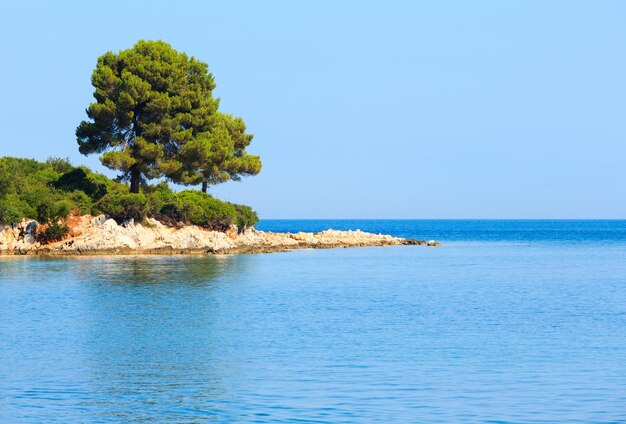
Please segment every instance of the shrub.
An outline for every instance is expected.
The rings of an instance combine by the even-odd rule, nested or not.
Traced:
[[[95,202],[108,193],[113,192],[125,191],[127,189],[125,185],[121,183],[112,180],[108,178],[104,175],[95,173],[88,173],[87,177],[88,181],[96,187],[96,189],[90,196]]]
[[[231,225],[235,223],[237,216],[237,211],[232,204],[218,200],[207,194],[199,191],[184,190],[177,194],[175,200],[165,204],[161,210],[161,213],[179,221],[207,227],[218,230],[225,230]]]
[[[165,203],[162,207],[159,212],[162,215],[166,217],[174,222],[178,222],[182,220],[180,211],[182,208],[180,203],[176,197],[171,202]]]
[[[0,170],[0,197],[9,193],[12,191],[13,182],[11,176],[7,173],[3,173],[1,167]]]
[[[104,196],[99,202],[94,205],[94,211],[108,215],[112,218],[119,222],[131,218],[140,221],[146,219],[148,208],[147,198],[142,193],[112,193]]]
[[[26,217],[32,218],[36,216],[35,210],[26,202],[14,194],[10,194],[0,198],[0,224],[4,225],[8,225],[19,222]]]
[[[66,158],[50,158],[44,163],[29,159],[0,157],[0,224],[4,225],[18,222],[25,218],[35,219],[51,228],[44,237],[51,240],[61,238],[65,227],[65,219],[71,212],[88,213],[105,213],[119,222],[129,218],[144,220],[146,216],[153,216],[172,225],[181,222],[204,226],[217,230],[224,230],[235,223],[241,231],[257,222],[258,217],[251,208],[222,201],[200,191],[186,190],[175,194],[165,181],[155,185],[142,185],[142,194],[130,194],[127,185],[93,172],[87,167],[73,167]]]
[[[1,220],[6,224],[10,224],[21,221],[24,218],[32,218],[36,217],[36,209],[21,197],[15,194],[7,194],[4,198],[0,200],[0,204],[4,204],[4,210],[9,211],[13,211],[16,215],[18,212],[21,216],[16,220],[14,216],[12,219]]]
[[[6,158],[0,158],[0,200],[4,195],[15,192],[15,179],[8,169],[6,161],[1,160]]]
[[[92,213],[92,202],[88,195],[83,192],[84,191],[76,190],[70,193],[69,193],[67,198],[72,205],[71,212],[77,212],[82,215]]]
[[[53,157],[49,157],[45,162],[45,164],[51,167],[54,171],[62,174],[71,171],[73,167],[70,162],[69,158]]]
[[[83,192],[93,200],[98,200],[108,193],[106,182],[94,174],[88,175],[86,171],[82,168],[78,167],[60,176],[52,185],[56,188],[65,191],[74,191],[79,190]]]
[[[67,200],[62,200],[52,203],[46,203],[44,202],[40,203],[37,209],[37,220],[42,223],[56,222],[59,220],[67,218],[72,208],[72,203]]]
[[[233,205],[237,212],[237,217],[236,224],[240,233],[244,231],[247,228],[254,226],[258,221],[258,216],[256,212],[250,207],[245,205],[233,204]]]
[[[52,184],[62,175],[50,168],[46,168],[39,171],[34,174],[27,176],[26,181],[28,185],[32,186],[41,185],[43,186]]]
[[[42,242],[47,243],[57,241],[62,239],[69,231],[69,227],[63,222],[57,221],[52,221],[47,227],[44,231],[40,233],[39,237]]]
[[[40,240],[45,243],[59,240],[69,232],[69,227],[67,226],[65,221],[70,212],[73,207],[73,203],[66,199],[62,199],[53,203],[40,203],[40,204],[37,210],[37,219],[39,222],[47,225],[46,229],[39,235]]]
[[[175,203],[176,199],[176,194],[171,190],[166,182],[162,182],[154,186],[148,186],[144,188],[144,194],[147,198],[148,210],[148,215],[157,215],[165,205]]]
[[[23,212],[14,204],[7,201],[3,199],[4,200],[0,200],[0,225],[9,225],[20,221],[24,216]]]

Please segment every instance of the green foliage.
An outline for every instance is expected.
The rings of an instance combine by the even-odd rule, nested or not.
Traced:
[[[177,221],[195,225],[204,226],[217,230],[224,230],[234,224],[242,231],[246,228],[255,224],[258,220],[256,213],[249,207],[222,201],[202,192],[189,190],[185,190],[178,193],[175,198],[165,204],[161,209],[161,213]]]
[[[17,222],[24,218],[36,219],[43,224],[54,221],[58,219],[63,220],[69,213],[74,212],[85,214],[91,213],[93,200],[97,200],[103,191],[99,184],[103,184],[106,188],[115,186],[126,188],[123,184],[116,183],[99,174],[93,174],[88,168],[74,168],[64,160],[50,159],[43,163],[28,159],[1,157],[0,162],[0,224],[9,224]],[[64,173],[58,171],[68,171]]]
[[[139,193],[130,193],[128,185],[114,181],[103,175],[94,173],[86,167],[74,167],[50,160],[44,163],[26,159],[0,157],[0,225],[17,223],[24,218],[36,219],[47,228],[41,236],[43,241],[59,240],[67,231],[66,218],[70,213],[91,214],[106,214],[119,222],[129,218],[141,221],[149,216],[208,227],[217,230],[224,230],[234,223],[241,230],[255,224],[259,218],[251,208],[222,201],[200,191],[186,190],[176,193],[164,182],[154,185],[145,185]]]
[[[72,205],[71,210],[78,213],[82,215],[89,214],[92,212],[92,201],[90,197],[84,192],[79,190],[75,190],[67,194],[66,197],[70,204]]]
[[[144,188],[144,193],[147,199],[147,207],[150,215],[154,215],[160,212],[164,205],[174,202],[176,198],[176,194],[171,190],[166,182],[161,182],[154,186],[148,186]]]
[[[236,224],[238,228],[239,232],[243,232],[247,228],[254,226],[258,221],[258,216],[256,212],[250,207],[245,205],[233,204],[233,205],[237,212],[237,217]]]
[[[45,163],[51,167],[55,172],[60,173],[66,173],[72,170],[73,167],[70,162],[69,158],[49,157]]]
[[[46,228],[40,235],[40,239],[44,242],[50,242],[59,240],[69,232],[69,228],[65,222],[68,215],[73,208],[73,204],[68,200],[64,199],[55,202],[51,204],[45,203],[41,203],[37,209],[37,220],[41,223],[46,224]]]
[[[40,235],[40,240],[46,243],[57,241],[61,239],[69,232],[69,228],[64,222],[56,221],[52,221],[45,229]]]
[[[207,131],[199,133],[193,138],[182,143],[175,156],[177,160],[181,165],[177,171],[168,175],[172,180],[182,184],[189,185],[202,184],[202,191],[206,192],[207,186],[221,183],[232,179],[238,181],[243,177],[258,174],[261,169],[261,161],[259,156],[247,155],[246,148],[251,142],[254,135],[246,133],[246,125],[241,118],[218,112],[212,118],[210,127]]]
[[[56,222],[63,219],[67,218],[73,206],[69,200],[63,199],[53,203],[49,203],[45,201],[43,201],[38,205],[36,214],[36,218],[39,222],[43,223]]]
[[[168,44],[162,41],[147,41],[141,40],[129,49],[117,53],[107,52],[98,59],[92,78],[96,102],[90,104],[87,110],[89,120],[81,122],[76,131],[80,152],[84,154],[103,153],[101,160],[105,166],[122,172],[122,177],[131,183],[130,192],[139,192],[140,183],[159,176],[176,172],[180,165],[173,157],[179,145],[194,138],[195,133],[206,131],[218,107],[218,100],[212,97],[212,91],[215,87],[214,79],[206,64],[175,50]]]
[[[35,216],[35,210],[30,205],[15,194],[7,194],[7,195],[0,197],[0,224],[12,224],[20,221],[25,217],[31,217]]]
[[[101,200],[94,205],[94,209],[98,212],[108,215],[117,221],[122,221],[131,218],[140,221],[144,220],[147,216],[149,209],[148,202],[145,196],[141,193],[115,193],[105,195]]]
[[[80,192],[87,196],[92,202],[96,202],[108,193],[113,192],[127,191],[127,187],[123,184],[111,180],[101,174],[92,173],[87,167],[77,167],[62,175],[51,185],[58,189],[67,192]],[[88,203],[85,198],[77,199],[78,205],[81,211],[85,210],[90,211],[86,207]]]
[[[220,201],[205,193],[188,190],[179,192],[174,200],[164,205],[160,212],[178,221],[223,230],[227,228],[235,222],[237,213],[234,207],[228,203]]]
[[[218,112],[219,99],[213,99],[214,79],[206,64],[175,50],[166,42],[141,40],[131,48],[114,53],[108,52],[99,57],[91,78],[96,102],[90,104],[87,110],[88,120],[82,121],[76,130],[79,151],[85,155],[98,153],[103,164],[112,169],[121,171],[121,180],[130,182],[130,192],[138,193],[148,180],[164,176],[174,182],[189,185],[201,184],[204,192],[208,185],[258,174],[261,168],[260,157],[247,154],[246,147],[251,143],[253,136],[246,133],[246,125],[241,118]]]

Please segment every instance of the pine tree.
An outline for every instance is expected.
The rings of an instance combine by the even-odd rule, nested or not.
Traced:
[[[260,172],[262,164],[259,156],[247,154],[246,149],[253,139],[253,134],[246,134],[246,125],[240,117],[235,118],[231,115],[219,112],[213,116],[209,131],[199,134],[195,137],[183,142],[175,158],[181,165],[179,169],[169,177],[174,181],[186,185],[194,185],[201,184],[203,193],[207,191],[208,186],[231,180],[239,181],[242,177],[256,175]]]
[[[212,91],[215,87],[214,79],[206,64],[175,50],[168,44],[162,41],[142,41],[129,49],[115,53],[109,51],[99,58],[91,79],[95,90],[94,95],[96,102],[90,104],[87,110],[89,120],[81,122],[76,131],[79,151],[83,154],[103,153],[100,159],[105,166],[120,171],[122,180],[130,181],[130,191],[137,194],[142,183],[149,179],[180,174],[183,165],[176,159],[181,146],[192,145],[206,139],[205,134],[219,133],[210,127],[215,121],[219,101],[212,96]]]

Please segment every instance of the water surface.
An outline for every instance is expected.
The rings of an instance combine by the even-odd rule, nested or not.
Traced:
[[[623,422],[626,416],[626,221],[264,221],[259,227],[277,231],[319,230],[334,226],[444,241],[443,247],[408,246],[296,251],[288,253],[223,256],[162,256],[42,258],[0,258],[0,423],[73,422],[557,422]]]

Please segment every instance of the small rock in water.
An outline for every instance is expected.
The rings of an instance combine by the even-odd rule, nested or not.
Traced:
[[[417,239],[407,238],[409,239],[404,239],[403,245],[425,245],[426,243],[426,241],[416,240]]]
[[[434,240],[431,240],[427,242],[427,246],[439,246],[442,245],[438,242]]]

